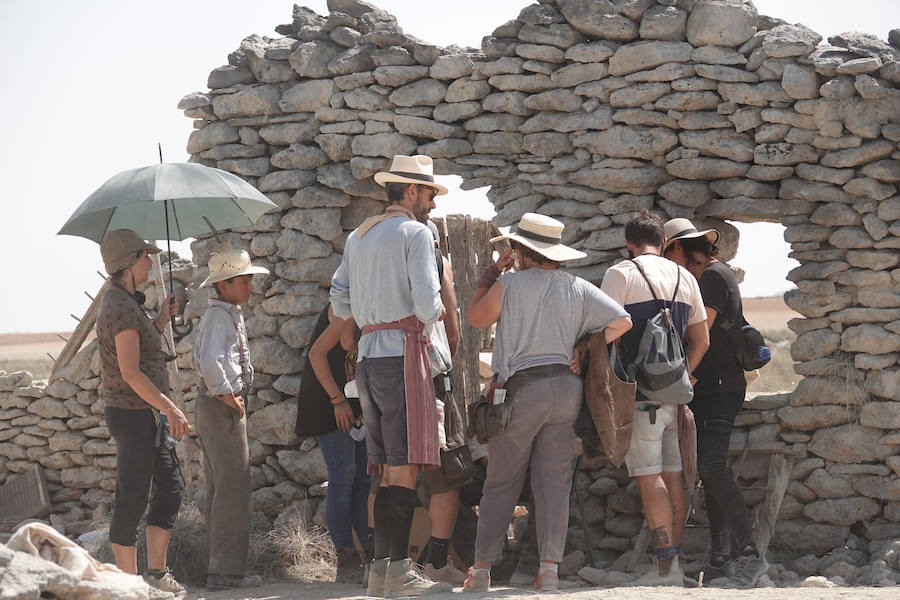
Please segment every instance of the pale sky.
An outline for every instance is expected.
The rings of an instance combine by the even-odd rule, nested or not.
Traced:
[[[117,172],[158,162],[157,142],[162,143],[166,163],[188,160],[185,148],[193,123],[175,107],[184,94],[205,90],[209,71],[227,63],[227,54],[237,48],[243,38],[254,33],[276,38],[275,25],[291,22],[292,0],[82,0],[76,3],[53,0],[0,0],[0,69],[5,81],[0,99],[0,176],[5,184],[0,223],[0,255],[6,270],[0,298],[0,332],[70,331],[76,325],[69,313],[81,316],[90,302],[82,292],[96,293],[102,281],[95,271],[103,269],[97,244],[82,238],[55,235],[69,216],[92,191]],[[375,4],[394,14],[406,32],[433,44],[479,47],[481,38],[531,4],[529,0],[375,0]],[[890,27],[900,27],[900,0],[858,0],[852,3],[834,0],[757,0],[759,12],[807,25],[824,36],[855,30],[876,34],[885,40]],[[783,277],[791,267],[777,226],[752,227],[741,240],[745,250],[734,263],[749,271],[742,292],[746,296],[775,294],[791,286]],[[456,211],[485,213],[483,193],[456,191],[446,197]],[[302,2],[323,16],[328,14],[325,0]]]

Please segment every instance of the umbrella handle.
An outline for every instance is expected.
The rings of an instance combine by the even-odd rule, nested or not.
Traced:
[[[172,315],[171,321],[172,331],[175,336],[179,338],[183,338],[190,334],[193,330],[193,322],[189,319],[184,322],[185,329],[180,329],[180,325],[176,324],[176,318]]]

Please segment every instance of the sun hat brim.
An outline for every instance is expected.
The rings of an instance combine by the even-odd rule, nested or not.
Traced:
[[[694,239],[706,237],[710,244],[716,244],[720,236],[719,232],[715,229],[707,229],[707,230],[688,232],[680,232],[671,238],[667,238],[663,247],[663,252],[674,242],[679,240]]]
[[[553,261],[558,262],[562,262],[584,258],[588,255],[583,252],[569,247],[561,243],[555,243],[536,241],[520,235],[516,232],[511,232],[489,239],[491,244],[505,240],[513,240],[523,245]]]
[[[201,283],[199,287],[205,287],[213,284],[222,281],[235,277],[251,274],[269,274],[270,272],[267,268],[253,265],[251,264],[240,272],[236,273],[228,273],[213,275],[211,275]]]
[[[443,195],[447,193],[447,188],[434,182],[423,179],[417,179],[412,177],[408,177],[389,172],[379,172],[374,175],[374,181],[383,187],[387,183],[392,182],[424,185],[437,189],[437,195]]]

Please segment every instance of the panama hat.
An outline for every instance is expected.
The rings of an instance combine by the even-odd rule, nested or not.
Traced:
[[[376,183],[382,186],[391,182],[427,185],[436,189],[439,196],[447,193],[447,188],[434,182],[433,169],[433,161],[430,157],[423,155],[408,156],[395,154],[389,171],[376,173],[374,177]]]
[[[697,230],[691,221],[685,218],[675,218],[668,221],[664,224],[664,231],[665,243],[663,249],[664,250],[673,242],[677,240],[692,239],[706,237],[710,244],[715,244],[719,238],[719,232],[715,229],[709,229],[701,231]]]
[[[161,252],[159,248],[144,241],[137,233],[130,229],[118,229],[109,232],[103,237],[100,247],[101,256],[107,273],[111,275],[134,264],[137,260],[138,251],[146,250],[150,255]]]
[[[209,260],[210,275],[201,283],[200,288],[238,276],[252,274],[268,274],[269,270],[263,267],[255,266],[251,264],[250,256],[246,251],[237,249],[229,249],[222,252],[212,254]]]
[[[513,240],[556,262],[560,262],[584,258],[588,254],[561,244],[561,238],[564,227],[563,223],[548,216],[534,213],[525,213],[520,219],[519,223],[511,229],[510,233],[492,238],[489,242],[493,243],[503,240]]]

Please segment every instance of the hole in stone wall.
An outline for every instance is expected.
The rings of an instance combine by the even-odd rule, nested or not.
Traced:
[[[802,378],[793,371],[793,361],[790,355],[790,345],[797,336],[786,327],[790,319],[802,316],[786,306],[783,299],[783,293],[797,286],[786,279],[787,273],[801,263],[789,257],[790,245],[784,241],[784,226],[776,223],[752,223],[730,222],[741,233],[736,257],[729,264],[744,271],[744,278],[740,288],[746,319],[763,333],[773,353],[772,361],[759,371],[759,379],[748,387],[748,394],[769,393],[793,390]]]

